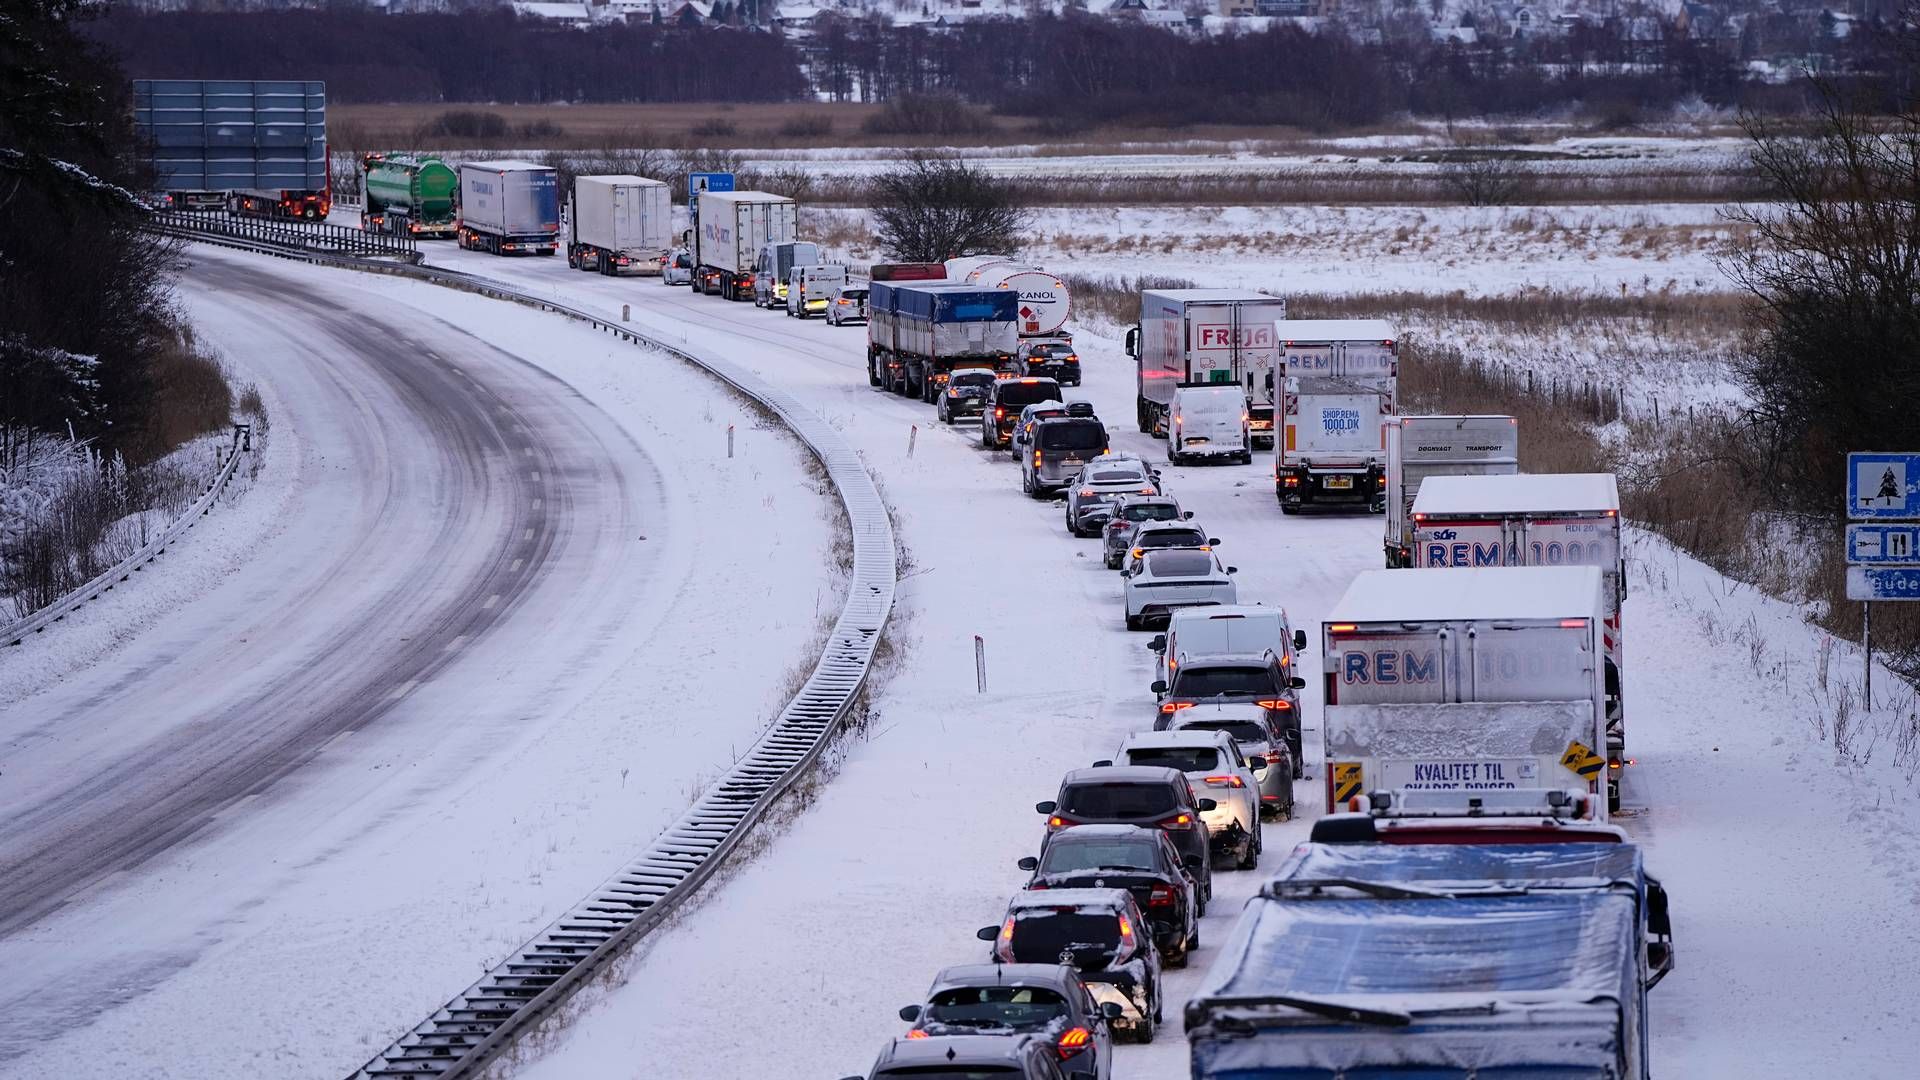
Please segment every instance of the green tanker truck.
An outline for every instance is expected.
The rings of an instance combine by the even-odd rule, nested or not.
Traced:
[[[459,184],[457,174],[437,157],[403,154],[368,154],[363,158],[361,174],[364,199],[361,227],[367,231],[427,238],[453,239],[457,231],[456,206]]]

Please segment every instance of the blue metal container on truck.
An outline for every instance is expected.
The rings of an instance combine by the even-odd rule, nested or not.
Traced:
[[[1646,992],[1672,965],[1664,896],[1646,876],[1637,847],[1622,843],[1458,844],[1303,844],[1246,908],[1237,928],[1185,1010],[1193,1080],[1330,1080],[1344,1076],[1415,1076],[1428,1080],[1550,1076],[1560,1080],[1645,1080],[1649,1076]]]
[[[175,207],[210,209],[226,206],[239,211],[318,219],[330,212],[325,83],[318,81],[231,81],[134,79],[135,129],[155,168],[157,187]]]
[[[957,367],[984,366],[1012,372],[1019,345],[1019,292],[1011,288],[984,288],[977,285],[943,282],[900,283],[873,281],[869,297],[869,383],[930,402],[951,371]]]
[[[557,174],[549,167],[518,161],[481,161],[460,164],[460,205],[457,241],[462,248],[504,255],[521,254],[554,255],[558,248],[560,223]]]

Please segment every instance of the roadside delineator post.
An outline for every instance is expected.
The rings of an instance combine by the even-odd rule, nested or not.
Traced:
[[[630,321],[630,304],[622,304],[622,321],[625,322]]]
[[[734,449],[735,427],[732,423],[727,426],[727,457],[731,460],[734,456]]]
[[[915,447],[917,439],[917,424],[910,426],[909,444],[907,450],[907,456],[910,460],[914,455]]]
[[[976,634],[973,639],[976,663],[977,693],[985,693],[987,685],[986,678],[986,665],[984,653],[984,638]]]

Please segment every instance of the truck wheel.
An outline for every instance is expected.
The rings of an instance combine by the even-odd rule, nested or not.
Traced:
[[[1150,431],[1147,409],[1147,404],[1143,398],[1136,398],[1136,423],[1139,431],[1144,434]]]

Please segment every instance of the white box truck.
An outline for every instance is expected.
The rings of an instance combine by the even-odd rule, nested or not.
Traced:
[[[1265,448],[1274,442],[1273,373],[1279,357],[1274,326],[1286,316],[1286,300],[1257,292],[1223,289],[1143,290],[1140,323],[1126,333],[1126,351],[1137,363],[1137,422],[1140,432],[1164,436],[1174,391],[1184,385],[1240,384],[1250,401],[1250,430],[1256,447]]]
[[[578,176],[569,197],[567,221],[569,267],[621,276],[661,273],[662,261],[671,246],[671,192],[666,183],[633,175]]]
[[[754,191],[718,192],[706,191],[700,197],[699,227],[694,237],[694,290],[730,300],[754,299],[756,261],[762,249],[771,244],[792,242],[797,235],[798,207],[789,197]]]
[[[1597,795],[1609,781],[1605,757],[1604,622],[1610,609],[1601,572],[1595,567],[1489,567],[1431,574],[1374,569],[1358,575],[1323,622],[1324,770],[1329,808],[1339,810],[1356,797],[1375,790],[1467,791],[1581,787]]]
[[[1591,566],[1602,574],[1607,605],[1603,620],[1609,766],[1614,773],[1625,763],[1622,679],[1624,664],[1621,618],[1626,586],[1618,491],[1614,474],[1534,474],[1430,477],[1422,485],[1412,507],[1414,567]]]
[[[553,168],[520,161],[463,162],[459,168],[460,204],[456,235],[459,247],[502,255],[521,254],[553,255],[559,248],[559,212],[557,177]]]
[[[1384,508],[1386,461],[1385,421],[1396,414],[1397,343],[1392,325],[1380,320],[1289,320],[1276,323],[1275,332],[1281,352],[1276,418],[1280,435],[1275,452],[1275,491],[1283,513],[1295,514],[1304,506],[1359,506],[1377,511]]]
[[[1518,445],[1517,422],[1513,417],[1490,415],[1389,417],[1385,429],[1387,441],[1385,564],[1387,568],[1412,567],[1413,502],[1425,478],[1446,475],[1506,475],[1518,472]]]

